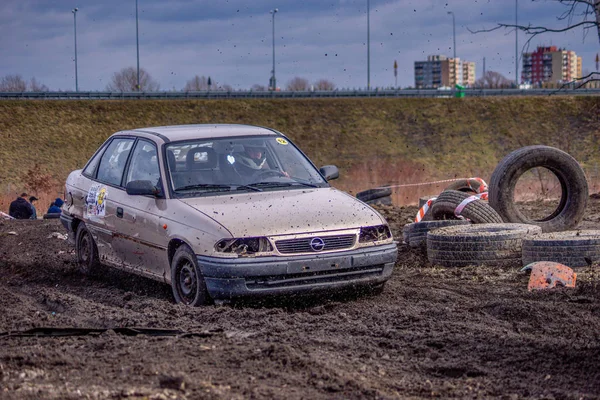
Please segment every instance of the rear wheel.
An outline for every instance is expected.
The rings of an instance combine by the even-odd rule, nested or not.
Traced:
[[[171,284],[174,298],[177,303],[182,303],[189,306],[199,306],[209,304],[211,300],[207,290],[204,278],[201,272],[195,255],[189,246],[185,245],[181,245],[177,250],[173,258],[171,265]]]
[[[92,275],[97,270],[99,263],[98,251],[97,246],[90,232],[87,228],[84,222],[80,222],[76,231],[76,239],[75,239],[77,259],[80,271],[85,275]]]

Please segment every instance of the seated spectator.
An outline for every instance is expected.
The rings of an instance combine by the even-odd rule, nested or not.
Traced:
[[[56,198],[54,202],[52,203],[47,212],[48,214],[55,213],[61,213],[61,208],[60,208],[64,203],[64,201],[60,198]]]
[[[34,220],[37,219],[37,212],[33,202],[38,200],[38,198],[34,196],[30,196],[29,199],[33,213],[31,217],[29,218]]]
[[[10,204],[9,211],[10,216],[16,219],[30,219],[33,213],[31,205],[27,200],[28,195],[26,193],[22,193],[20,197],[19,197]]]

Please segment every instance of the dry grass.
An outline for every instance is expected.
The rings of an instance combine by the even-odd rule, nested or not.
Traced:
[[[317,165],[334,164],[340,168],[341,178],[333,183],[338,187],[355,192],[382,184],[394,184],[450,178],[478,176],[488,180],[498,161],[509,152],[525,145],[544,144],[561,148],[580,160],[590,175],[598,177],[600,138],[600,99],[595,97],[562,97],[536,98],[397,99],[224,100],[79,101],[1,101],[0,106],[0,192],[12,196],[27,188],[27,171],[36,163],[56,181],[53,192],[62,192],[62,183],[70,171],[81,167],[99,145],[112,133],[120,130],[148,126],[200,123],[241,123],[272,127],[290,136]],[[400,203],[414,203],[419,196],[438,193],[444,186],[434,187],[399,188],[394,199]]]

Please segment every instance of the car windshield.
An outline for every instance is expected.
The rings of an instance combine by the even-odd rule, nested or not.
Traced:
[[[285,190],[310,187],[326,187],[328,184],[310,162],[286,137],[274,136],[253,136],[218,138],[171,143],[166,146],[166,160],[171,189],[179,196],[194,196],[210,194],[219,194],[234,191],[246,191]]]

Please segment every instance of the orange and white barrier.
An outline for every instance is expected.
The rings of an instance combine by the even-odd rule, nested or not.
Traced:
[[[427,201],[419,210],[416,216],[415,221],[416,222],[420,222],[423,218],[431,206],[432,204],[436,199],[435,197],[428,200]]]

